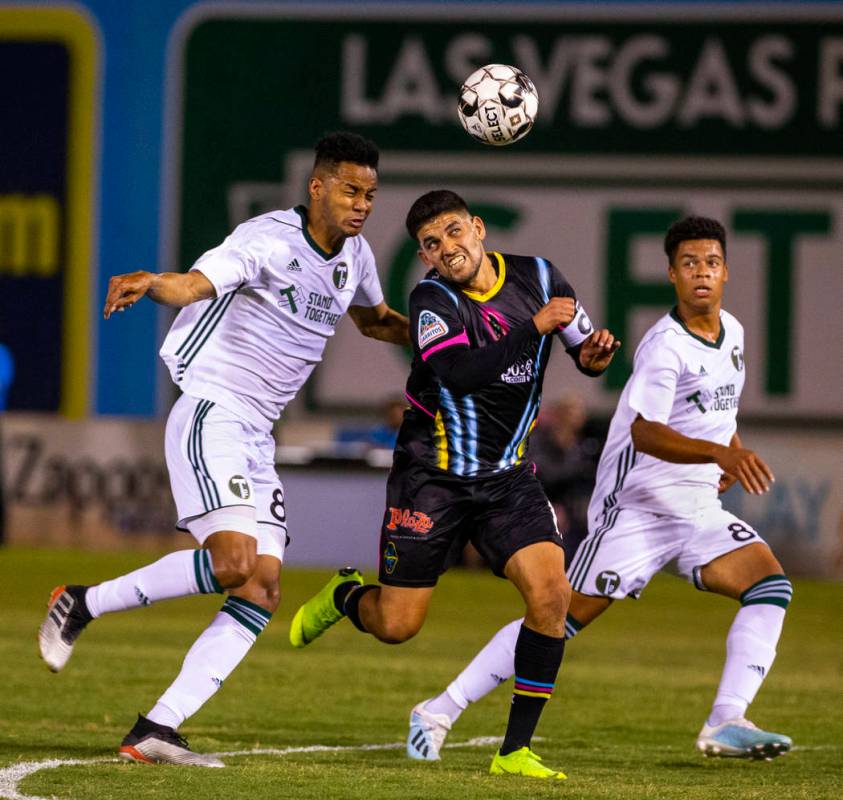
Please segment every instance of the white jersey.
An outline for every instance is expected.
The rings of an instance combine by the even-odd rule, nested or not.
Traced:
[[[689,331],[673,310],[647,331],[635,354],[633,372],[626,384],[611,422],[607,439],[598,467],[595,489],[589,507],[589,519],[593,524],[602,513],[617,507],[631,508],[677,517],[693,516],[702,509],[719,503],[717,488],[722,471],[717,464],[675,464],[635,451],[631,435],[631,425],[639,413],[646,420],[665,424],[686,436],[728,445],[736,430],[736,419],[740,396],[744,383],[743,328],[733,315],[720,310],[721,331],[716,343],[709,342]]]
[[[218,246],[203,254],[191,268],[201,271],[215,287],[216,298],[193,303],[180,311],[159,352],[176,384],[188,395],[211,400],[264,429],[269,429],[321,359],[326,342],[350,305],[375,306],[384,300],[371,248],[362,236],[348,237],[338,252],[325,253],[308,234],[304,207],[266,213],[241,224]]]

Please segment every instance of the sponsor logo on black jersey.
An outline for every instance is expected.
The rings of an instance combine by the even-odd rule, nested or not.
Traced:
[[[386,526],[388,530],[396,530],[400,528],[406,529],[422,535],[427,534],[434,527],[434,521],[426,513],[419,511],[412,511],[408,509],[401,509],[393,507],[389,507],[390,521]]]
[[[420,348],[424,348],[428,344],[438,338],[448,333],[449,329],[447,325],[438,315],[428,310],[424,310],[420,313],[418,325],[418,343]]]
[[[501,381],[510,384],[520,384],[529,383],[533,378],[533,372],[534,362],[532,358],[529,358],[524,361],[519,362],[510,366],[507,371],[501,374]]]

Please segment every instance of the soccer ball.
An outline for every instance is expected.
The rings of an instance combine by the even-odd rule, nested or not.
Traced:
[[[515,67],[499,64],[489,64],[478,69],[467,78],[460,89],[458,116],[463,127],[472,137],[485,144],[506,145],[516,142],[528,133],[536,118],[538,107],[538,97],[534,84],[527,75]]]

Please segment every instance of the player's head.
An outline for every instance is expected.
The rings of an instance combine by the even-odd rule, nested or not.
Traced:
[[[406,225],[409,235],[418,241],[420,258],[427,266],[435,268],[444,278],[459,285],[469,285],[477,275],[485,257],[483,242],[486,233],[483,221],[478,217],[471,214],[464,200],[454,192],[447,190],[434,190],[423,195],[414,202],[407,215]]]
[[[348,132],[334,132],[323,137],[315,144],[315,160],[308,186],[311,215],[333,232],[344,237],[358,235],[371,211],[377,186],[378,148],[372,141]]]
[[[667,232],[664,242],[664,248],[668,258],[668,275],[676,290],[680,306],[699,313],[706,313],[719,310],[724,285],[728,280],[728,267],[726,261],[726,232],[721,223],[711,218],[690,216],[673,224]]]

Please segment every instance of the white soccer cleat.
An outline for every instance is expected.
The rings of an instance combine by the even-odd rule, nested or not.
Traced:
[[[409,732],[407,742],[407,754],[411,759],[431,761],[440,760],[439,752],[452,726],[450,718],[445,714],[436,714],[424,709],[428,699],[415,706],[411,712],[409,724]]]
[[[751,722],[743,718],[735,718],[714,726],[704,725],[696,741],[696,746],[705,756],[743,758],[762,760],[770,760],[789,751],[792,745],[791,737],[761,730]]]
[[[58,672],[65,666],[72,653],[75,641],[90,621],[91,617],[84,603],[85,586],[63,585],[54,589],[48,602],[47,614],[38,632],[39,647],[41,656],[51,671]]]
[[[156,724],[139,714],[138,719],[133,728],[122,741],[118,754],[124,760],[147,764],[168,764],[217,768],[222,768],[226,765],[214,756],[198,754],[190,750],[187,740],[171,727]]]

